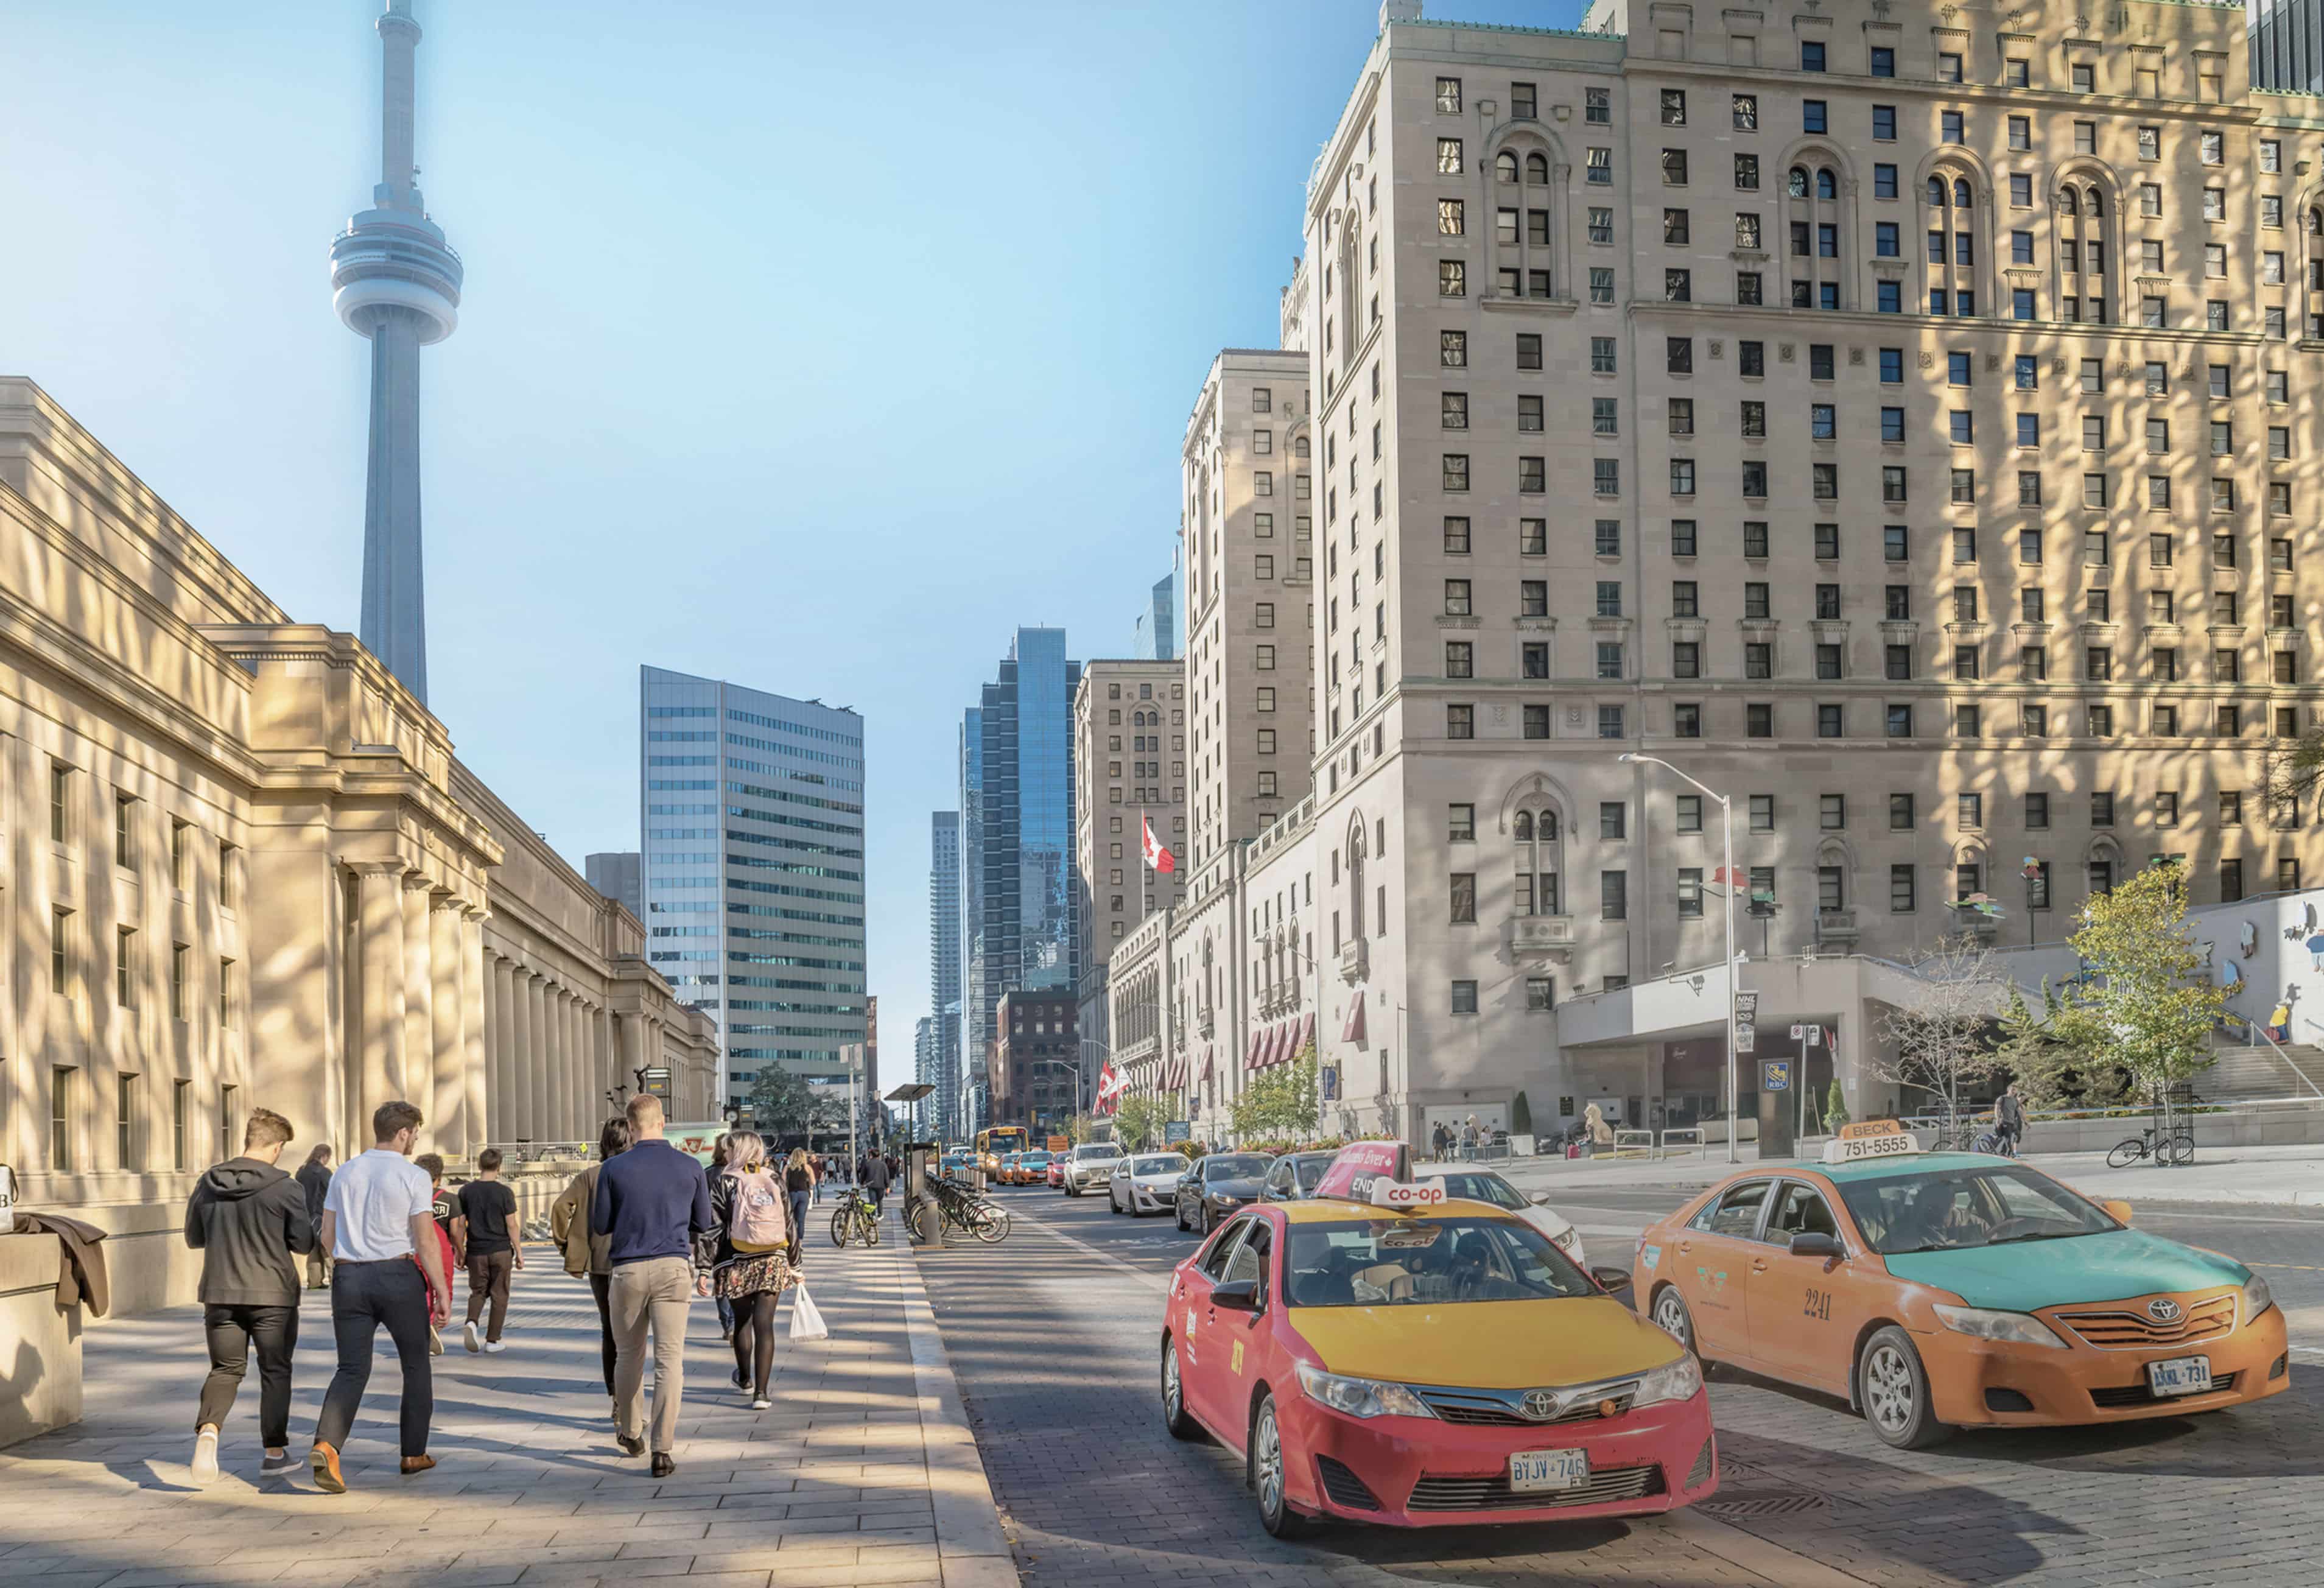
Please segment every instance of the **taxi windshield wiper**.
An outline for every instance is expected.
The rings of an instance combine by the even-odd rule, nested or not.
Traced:
[[[2005,1244],[2077,1237],[2094,1233],[2076,1228],[2031,1233],[1990,1240],[1985,1244]]]

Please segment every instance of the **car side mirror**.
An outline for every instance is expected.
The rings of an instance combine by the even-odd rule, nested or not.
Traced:
[[[1610,1293],[1629,1289],[1632,1284],[1630,1271],[1608,1266],[1593,1266],[1589,1270],[1591,1277],[1602,1288]]]
[[[1239,1279],[1220,1283],[1213,1288],[1210,1297],[1210,1305],[1222,1309],[1255,1314],[1262,1310],[1258,1280]]]
[[[2118,1200],[2107,1200],[2100,1204],[2101,1208],[2119,1223],[2127,1226],[2133,1224],[2133,1206],[2128,1202]]]
[[[1825,1233],[1803,1231],[1794,1233],[1791,1238],[1788,1249],[1790,1255],[1824,1259],[1839,1259],[1846,1257],[1844,1247],[1836,1236]]]
[[[1529,1196],[1526,1199],[1529,1205],[1536,1206],[1547,1205],[1551,1200],[1551,1195],[1545,1191],[1536,1191]]]

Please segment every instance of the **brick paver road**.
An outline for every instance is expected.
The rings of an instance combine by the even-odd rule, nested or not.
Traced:
[[[1963,1437],[1930,1454],[1892,1452],[1834,1402],[1720,1374],[1712,1393],[1727,1478],[1714,1504],[1668,1518],[1622,1523],[1415,1531],[1337,1528],[1295,1546],[1262,1533],[1238,1462],[1216,1447],[1176,1444],[1159,1426],[1152,1344],[1163,1273],[1193,1245],[1163,1220],[1108,1217],[1102,1204],[1023,1191],[1008,1195],[1018,1231],[1003,1249],[954,1249],[919,1260],[1027,1583],[1058,1588],[1218,1582],[1318,1584],[1606,1583],[1842,1584],[2144,1583],[2316,1584],[2324,1574],[2324,1369],[2296,1366],[2292,1390],[2247,1412],[2104,1429]]]
[[[254,1371],[228,1426],[222,1480],[204,1490],[187,1482],[195,1397],[206,1366],[198,1312],[184,1309],[100,1325],[88,1338],[88,1413],[82,1426],[0,1452],[0,1581],[12,1588],[150,1588],[281,1581],[309,1588],[396,1582],[437,1588],[624,1583],[647,1576],[751,1588],[836,1588],[866,1583],[981,1588],[1012,1582],[979,1474],[970,1486],[991,1537],[983,1561],[948,1558],[939,1541],[964,1495],[944,1482],[944,1429],[916,1372],[909,1315],[920,1296],[908,1260],[891,1242],[875,1252],[813,1251],[811,1288],[833,1330],[827,1343],[779,1348],[771,1410],[755,1414],[726,1379],[733,1365],[706,1300],[692,1308],[686,1410],[674,1477],[659,1482],[615,1447],[598,1366],[597,1320],[586,1287],[557,1271],[545,1247],[516,1285],[507,1353],[469,1356],[452,1330],[436,1368],[435,1471],[409,1480],[397,1475],[392,1417],[398,1367],[385,1343],[346,1460],[350,1492],[335,1498],[315,1491],[304,1468],[278,1479],[258,1473]],[[302,1459],[333,1364],[327,1310],[311,1292],[301,1320],[291,1444]]]

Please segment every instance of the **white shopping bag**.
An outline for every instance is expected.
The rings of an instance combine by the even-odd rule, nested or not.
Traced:
[[[828,1330],[819,1311],[813,1303],[803,1283],[794,1288],[788,1337],[794,1342],[823,1341],[828,1339]]]

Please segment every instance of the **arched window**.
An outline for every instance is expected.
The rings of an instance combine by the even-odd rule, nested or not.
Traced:
[[[1820,200],[1835,200],[1837,194],[1835,174],[1828,168],[1819,170],[1816,175],[1816,196]]]
[[[1790,196],[1798,198],[1805,198],[1809,193],[1809,179],[1805,168],[1795,166],[1790,169],[1787,179],[1787,189]]]
[[[1526,154],[1526,179],[1527,183],[1546,185],[1550,179],[1549,164],[1546,156],[1543,153],[1536,152]]]
[[[1559,816],[1554,807],[1517,810],[1512,821],[1515,879],[1514,899],[1516,912],[1520,915],[1563,915],[1562,863]]]
[[[1542,196],[1528,193],[1525,209],[1503,208],[1490,246],[1496,295],[1503,299],[1529,298],[1546,300],[1554,296],[1554,265],[1551,245],[1552,209]],[[1527,184],[1546,185],[1550,178],[1546,154],[1532,151],[1524,155]],[[1516,153],[1505,150],[1497,159],[1515,162]]]
[[[1791,263],[1789,306],[1795,309],[1841,309],[1844,274],[1840,267],[1843,226],[1837,206],[1838,180],[1831,167],[1817,167],[1812,174],[1805,165],[1795,165],[1789,170],[1785,208]]]
[[[2086,188],[2068,184],[2061,189],[2059,199],[2059,263],[2064,279],[2064,300],[2061,307],[2064,319],[2102,321],[2107,319],[2105,286],[2107,245],[2103,234],[2104,199],[2094,182]]]
[[[1500,181],[1513,184],[1517,182],[1519,171],[1517,156],[1514,152],[1505,150],[1497,155],[1495,165],[1497,179]]]
[[[2307,212],[2307,230],[2311,235],[2324,235],[2324,209],[2312,208]]]
[[[2061,189],[2058,207],[2061,215],[2074,216],[2079,214],[2078,190],[2070,185]]]
[[[1965,209],[1970,208],[1972,202],[1970,186],[1965,178],[1955,178],[1953,184],[1953,203],[1956,208]]]
[[[1360,817],[1353,825],[1349,847],[1349,875],[1351,933],[1357,940],[1365,938],[1365,876],[1366,838],[1362,822]]]
[[[1938,316],[1973,317],[1976,313],[1977,248],[1970,213],[1971,189],[1965,177],[1939,175],[1928,178],[1927,191],[1930,212],[1925,217],[1929,232],[1927,260],[1929,313]]]
[[[2094,186],[2088,190],[2087,200],[2088,214],[2093,217],[2102,217],[2105,213],[2105,199],[2100,190]]]
[[[1948,200],[1947,189],[1943,178],[1932,176],[1927,182],[1928,202],[1932,208],[1944,208]]]

